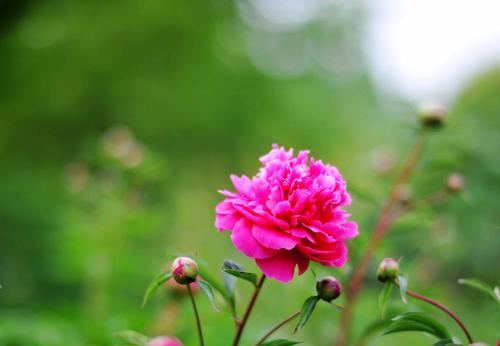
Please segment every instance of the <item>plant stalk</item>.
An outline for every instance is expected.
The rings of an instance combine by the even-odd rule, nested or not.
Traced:
[[[381,212],[369,242],[355,271],[348,287],[346,303],[341,315],[339,326],[335,340],[333,345],[340,346],[345,346],[347,342],[351,319],[355,303],[361,289],[364,276],[376,250],[394,222],[404,210],[401,208],[398,194],[400,189],[404,187],[410,180],[423,154],[428,138],[428,133],[421,130],[417,135],[416,139],[410,152],[390,190],[388,198]]]
[[[279,323],[272,329],[260,339],[256,345],[257,346],[259,346],[266,340],[274,333],[289,322],[291,321],[300,315],[301,311],[297,311],[297,312],[286,318],[286,319]]]
[[[197,330],[199,338],[200,346],[204,346],[204,342],[201,324],[200,318],[195,301],[192,290],[190,284],[187,284],[187,286],[189,294],[192,304],[194,312],[196,319]]]
[[[232,346],[238,346],[244,329],[246,324],[255,304],[257,298],[261,290],[262,286],[264,283],[266,276],[263,274],[259,280],[252,295],[244,315],[240,323],[239,323],[237,331],[235,337],[233,341]]]
[[[449,316],[457,323],[464,333],[470,345],[474,343],[471,335],[465,325],[457,315],[446,306],[432,299],[417,293],[408,289],[407,288],[406,294],[417,299],[425,302],[434,306],[444,312]],[[395,286],[399,287],[399,283],[395,282]]]

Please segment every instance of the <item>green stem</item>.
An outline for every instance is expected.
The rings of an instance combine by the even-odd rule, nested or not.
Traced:
[[[278,324],[266,334],[262,337],[256,345],[258,346],[260,345],[275,332],[288,323],[300,315],[301,311],[298,311],[293,314]]]
[[[204,343],[202,330],[201,323],[199,315],[195,301],[192,290],[190,284],[187,284],[187,286],[189,294],[192,304],[194,312],[196,319],[197,330],[199,338],[200,344],[200,346],[204,346]]]
[[[233,341],[232,346],[238,346],[245,326],[251,313],[254,306],[257,298],[261,290],[263,284],[265,280],[266,276],[263,274],[259,280],[253,293],[248,306],[242,319],[241,322],[238,327],[237,332]]]

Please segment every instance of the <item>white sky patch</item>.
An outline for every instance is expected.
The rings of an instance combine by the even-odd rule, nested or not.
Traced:
[[[469,79],[481,71],[500,63],[500,0],[374,0],[365,3],[370,6],[365,49],[376,81],[380,87],[391,93],[416,101],[431,99],[452,99]]]

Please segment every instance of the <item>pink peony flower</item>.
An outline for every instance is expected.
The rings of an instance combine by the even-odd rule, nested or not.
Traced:
[[[350,215],[341,207],[351,204],[351,199],[346,190],[346,184],[336,167],[308,158],[309,151],[300,151],[296,158],[293,154],[293,149],[287,150],[274,144],[273,149],[266,155],[260,158],[263,165],[255,177],[250,179],[246,176],[230,176],[237,193],[224,190],[219,192],[227,197],[216,208],[216,218],[215,225],[219,231],[230,230],[233,245],[245,255],[255,259],[257,265],[265,275],[283,282],[288,282],[293,279],[296,265],[300,276],[306,271],[311,260],[326,266],[341,267],[347,262],[348,252],[345,241],[358,235],[357,223],[348,220]]]
[[[181,342],[176,338],[172,337],[160,336],[161,337],[156,337],[150,340],[148,344],[148,346],[183,346]]]

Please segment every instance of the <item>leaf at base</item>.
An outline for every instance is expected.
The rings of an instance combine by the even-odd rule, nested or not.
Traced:
[[[478,279],[470,278],[463,278],[458,280],[458,283],[464,285],[474,288],[484,293],[492,298],[496,303],[500,305],[500,299],[499,288],[497,287],[492,287],[486,283]]]
[[[398,276],[399,287],[400,289],[400,293],[402,301],[406,304],[407,302],[406,293],[408,285],[408,279],[406,275],[403,274]]]
[[[207,296],[213,308],[217,311],[219,311],[215,303],[215,299],[212,287],[208,282],[201,280],[197,280],[197,283],[198,285],[206,296]]]
[[[379,309],[382,320],[384,317],[385,309],[392,290],[393,285],[392,282],[387,282],[384,287],[379,297]]]
[[[156,277],[153,280],[149,285],[146,290],[143,300],[142,307],[144,307],[147,302],[151,297],[158,287],[160,286],[169,280],[172,276],[172,272],[168,271],[170,272],[165,272],[160,274]]]
[[[393,321],[386,331],[382,334],[384,335],[393,333],[397,332],[410,331],[420,331],[428,333],[435,336],[440,339],[452,338],[447,329],[438,321],[422,313],[416,312],[406,312],[395,317],[391,320]]]
[[[457,342],[451,338],[444,338],[446,339],[442,339],[433,344],[432,346],[462,346],[462,344]]]
[[[255,286],[257,286],[257,275],[253,273],[241,271],[234,269],[222,269],[223,272],[252,283]]]
[[[305,300],[305,301],[302,307],[300,318],[298,324],[294,330],[294,334],[297,332],[305,325],[312,314],[314,310],[316,305],[320,298],[317,296],[312,296]]]

